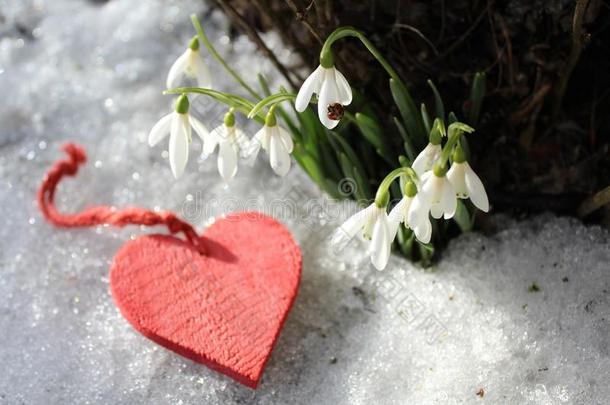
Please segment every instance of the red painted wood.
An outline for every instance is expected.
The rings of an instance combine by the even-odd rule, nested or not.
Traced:
[[[218,220],[205,231],[203,242],[206,255],[202,255],[190,244],[169,235],[146,235],[125,244],[114,258],[110,276],[112,295],[123,316],[143,335],[173,351],[220,372],[252,388],[256,388],[284,322],[297,294],[302,264],[300,249],[282,224],[263,214],[250,212],[233,214]]]

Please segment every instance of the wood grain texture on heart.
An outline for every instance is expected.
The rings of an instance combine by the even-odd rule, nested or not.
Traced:
[[[289,311],[295,299],[300,281],[302,262],[300,249],[284,226],[272,218],[255,211],[230,215],[217,221],[204,231],[203,242],[206,254],[202,255],[190,244],[172,236],[164,235],[152,235],[142,236],[124,245],[115,257],[111,269],[111,290],[116,303],[124,317],[141,333],[164,347],[227,375],[252,388],[256,388]]]

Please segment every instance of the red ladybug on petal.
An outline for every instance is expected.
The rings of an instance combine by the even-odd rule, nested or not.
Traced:
[[[327,107],[327,117],[332,120],[337,120],[335,121],[341,120],[344,114],[344,107],[342,104],[338,103],[333,103],[335,104],[329,104]]]

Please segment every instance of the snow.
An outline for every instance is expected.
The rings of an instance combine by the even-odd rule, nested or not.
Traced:
[[[194,140],[186,176],[174,182],[163,146],[150,149],[146,144],[147,132],[157,119],[169,111],[172,99],[161,94],[167,70],[193,34],[187,17],[193,12],[205,13],[204,24],[213,42],[250,84],[256,84],[252,66],[275,79],[274,70],[244,37],[230,43],[225,18],[198,1],[91,2],[63,0],[4,0],[0,9],[0,86],[4,95],[0,107],[0,203],[3,221],[0,233],[0,403],[167,403],[432,404],[603,404],[610,398],[610,274],[610,234],[605,230],[548,214],[520,221],[492,214],[493,233],[469,233],[453,241],[437,266],[425,271],[394,255],[384,272],[374,270],[358,241],[339,253],[328,247],[328,234],[356,208],[354,204],[329,202],[297,167],[280,180],[261,158],[253,169],[242,165],[236,178],[228,187],[219,179],[214,159],[204,161],[194,158],[201,145]],[[216,216],[236,210],[257,209],[273,214],[292,230],[304,253],[303,277],[299,295],[271,358],[259,389],[254,391],[155,345],[134,331],[115,309],[108,288],[108,268],[114,253],[127,238],[161,229],[110,229],[57,230],[43,221],[33,197],[47,167],[61,155],[57,147],[67,139],[85,145],[91,159],[76,179],[61,185],[57,203],[62,211],[74,211],[88,204],[134,205],[178,211],[201,229]],[[220,123],[225,110],[207,99],[194,102],[197,114],[211,129]],[[240,91],[211,60],[216,89]],[[277,48],[277,37],[269,35],[265,38]],[[249,124],[244,129],[252,135],[257,126]]]

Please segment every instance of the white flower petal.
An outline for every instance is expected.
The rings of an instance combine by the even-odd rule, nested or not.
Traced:
[[[253,137],[250,141],[245,152],[245,156],[252,164],[258,155],[262,145],[263,139],[265,136],[266,130],[263,126]]]
[[[238,158],[236,149],[232,143],[229,139],[224,139],[219,142],[218,165],[218,169],[221,176],[225,181],[230,181],[234,177],[237,172],[237,162]]]
[[[329,69],[325,69],[324,74],[324,79],[320,91],[317,109],[320,122],[329,129],[335,128],[339,122],[338,120],[332,120],[327,116],[328,110],[328,106],[337,102],[338,102],[337,88],[335,78],[332,72],[328,72]]]
[[[244,151],[244,156],[250,142],[247,135],[238,127],[233,127],[233,132],[234,144],[238,147],[239,151]]]
[[[174,88],[179,80],[184,74],[187,65],[189,61],[189,53],[190,49],[187,49],[184,53],[180,55],[171,67],[167,76],[166,85],[168,89]]]
[[[154,125],[149,134],[148,141],[149,146],[153,147],[154,146],[168,135],[170,131],[171,122],[174,115],[174,113],[170,113],[161,118],[158,122]]]
[[[453,163],[451,167],[447,173],[447,178],[454,188],[456,193],[459,198],[468,198],[468,190],[465,181],[465,163]]]
[[[288,153],[292,153],[294,145],[293,142],[292,138],[289,132],[287,131],[282,127],[278,126],[279,134],[281,138]]]
[[[299,112],[303,112],[307,107],[311,99],[313,94],[319,92],[324,71],[321,65],[317,67],[309,76],[305,81],[301,87],[297,95],[295,102],[295,109]]]
[[[426,219],[428,219],[429,211],[429,206],[424,195],[420,192],[413,197],[411,204],[408,210],[408,223],[411,228],[416,227]]]
[[[430,214],[433,218],[438,219],[440,219],[443,215],[443,208],[441,204],[439,203],[434,203],[430,208]]]
[[[416,237],[419,241],[426,244],[430,242],[432,233],[432,228],[431,221],[427,218],[418,225],[418,226],[413,229]]]
[[[446,178],[442,178],[442,194],[440,204],[444,213],[444,218],[448,219],[452,218],[455,214],[457,207],[457,200],[454,188]]]
[[[383,270],[387,265],[391,251],[391,246],[390,231],[387,220],[387,216],[385,212],[379,216],[375,222],[373,229],[371,244],[371,261],[377,270]]]
[[[170,167],[175,178],[179,178],[183,173],[188,160],[188,135],[187,128],[190,129],[190,127],[185,119],[185,114],[175,114],[171,124],[171,129],[169,147],[169,157]]]
[[[189,120],[190,118],[190,123],[192,127],[205,145],[205,143],[210,141],[210,137],[209,132],[203,123],[196,118],[190,115]]]
[[[487,213],[489,210],[489,203],[487,195],[483,184],[480,179],[472,169],[466,161],[465,166],[465,180],[466,186],[469,192],[470,198],[474,205],[482,211]]]
[[[363,228],[366,221],[369,216],[371,211],[375,209],[375,204],[372,204],[367,207],[357,212],[348,218],[333,234],[330,244],[339,246],[344,244],[355,236]]]
[[[372,238],[372,234],[374,226],[379,216],[383,215],[387,215],[385,209],[379,207],[374,203],[370,205],[371,209],[367,213],[362,231],[362,235],[364,239],[370,240]]]
[[[388,215],[388,220],[391,222],[395,221],[400,222],[404,222],[406,218],[405,217],[405,207],[407,206],[411,199],[405,196],[392,208],[392,209]]]
[[[192,67],[191,65],[192,74],[195,78],[197,82],[199,87],[206,88],[211,88],[211,75],[207,65],[202,57],[201,52],[197,51],[192,51],[191,59]]]
[[[216,147],[222,139],[226,139],[226,128],[224,124],[221,124],[210,132],[206,142],[204,142],[202,155],[204,159],[213,154]]]
[[[270,160],[270,164],[275,173],[281,176],[285,176],[289,171],[291,162],[290,157],[278,132],[275,132],[270,138],[269,152]]]
[[[350,85],[345,77],[340,71],[335,68],[335,76],[338,89],[339,102],[343,105],[349,105],[352,101],[352,91]]]
[[[414,161],[412,165],[413,170],[421,177],[425,172],[431,169],[433,164],[440,156],[442,149],[440,145],[434,145],[429,143],[419,154]]]

